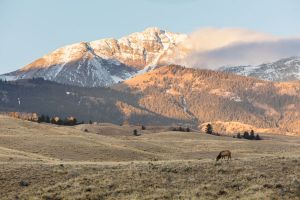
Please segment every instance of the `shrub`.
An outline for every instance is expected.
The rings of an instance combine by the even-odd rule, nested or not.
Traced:
[[[237,136],[238,139],[241,139],[242,138],[240,133],[238,133]]]
[[[133,132],[134,137],[135,136],[139,136],[137,129],[134,129]]]
[[[69,117],[65,119],[63,123],[65,124],[63,125],[67,125],[72,126],[77,124],[77,119],[73,117]]]
[[[257,134],[255,137],[256,140],[261,140],[261,137]]]
[[[173,131],[187,132],[190,132],[192,130],[189,128],[190,127],[184,128],[180,126],[178,127],[171,127],[170,130]]]
[[[180,126],[179,125],[178,131],[183,132],[185,130]]]
[[[26,187],[30,185],[30,183],[28,181],[24,180],[23,180],[19,182],[19,185],[23,187]]]
[[[141,127],[141,130],[146,130],[146,128],[143,124]]]
[[[64,125],[64,124],[63,120],[59,119],[57,122],[58,125]]]

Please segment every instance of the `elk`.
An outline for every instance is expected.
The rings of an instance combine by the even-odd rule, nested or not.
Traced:
[[[231,161],[231,152],[228,150],[223,150],[225,151],[221,151],[218,155],[216,159],[217,162],[219,159],[225,159],[227,156],[227,160],[229,160],[230,159]]]

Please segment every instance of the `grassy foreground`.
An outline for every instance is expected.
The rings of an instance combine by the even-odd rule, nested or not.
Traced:
[[[138,137],[132,136],[133,127],[128,126],[122,127],[108,124],[71,127],[59,127],[50,125],[31,123],[0,116],[0,195],[1,199],[93,199],[255,199],[300,199],[300,138],[275,135],[262,135],[266,140],[258,141],[241,140],[228,137],[220,137],[195,133],[170,132],[163,129],[154,128],[143,131],[143,135]],[[216,163],[215,158],[220,150],[231,149],[233,158],[230,162],[224,161]],[[89,132],[83,132],[86,128]]]

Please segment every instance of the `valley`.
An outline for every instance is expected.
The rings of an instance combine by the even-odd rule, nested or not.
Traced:
[[[196,132],[169,132],[168,127],[150,126],[143,130],[136,126],[105,124],[81,125],[70,127],[41,124],[0,116],[0,154],[1,166],[0,170],[1,186],[0,192],[2,199],[147,199],[180,199],[184,198],[201,199],[255,199],[259,198],[270,199],[280,196],[284,199],[297,199],[300,195],[299,159],[300,145],[299,137],[262,134],[263,140],[255,141],[210,135]],[[232,160],[215,162],[215,158],[219,151],[229,149],[232,153]],[[132,135],[133,129],[137,129],[143,135],[137,136]]]

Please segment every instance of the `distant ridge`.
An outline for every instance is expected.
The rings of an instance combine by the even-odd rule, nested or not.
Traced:
[[[240,66],[226,67],[222,67],[218,70],[225,72],[232,73],[245,76],[249,76],[265,80],[281,82],[284,81],[289,81],[300,80],[300,58],[298,57],[292,57],[288,58],[284,58],[274,62],[262,64],[257,66]]]

